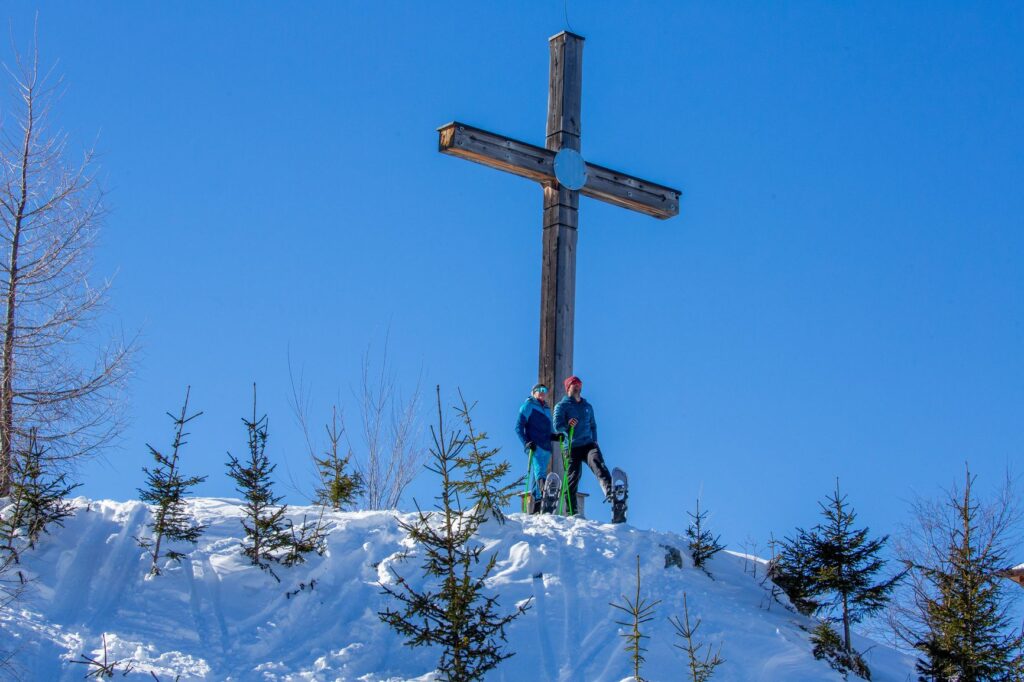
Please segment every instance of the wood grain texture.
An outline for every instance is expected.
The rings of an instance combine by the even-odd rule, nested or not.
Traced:
[[[549,40],[550,59],[547,124],[546,129],[546,148],[557,151],[565,147],[580,151],[582,82],[582,60],[583,38],[568,32],[561,32]]]
[[[554,153],[549,150],[457,122],[452,122],[438,129],[440,152],[475,162],[539,182],[549,182],[554,180]]]
[[[453,122],[439,128],[439,151],[542,183],[558,185],[554,173],[554,158],[557,150],[550,150],[458,122]],[[587,162],[587,182],[579,192],[586,196],[663,219],[678,215],[681,191]],[[562,189],[563,194],[570,191]]]
[[[542,251],[540,340],[539,347],[539,381],[548,386],[554,400],[560,399],[562,383],[573,371],[574,312],[577,233],[576,225],[577,211],[558,201],[559,189],[549,185],[544,188],[545,203]]]
[[[579,191],[585,196],[633,210],[661,219],[665,219],[678,215],[679,207],[680,191],[600,166],[587,163],[587,184]]]

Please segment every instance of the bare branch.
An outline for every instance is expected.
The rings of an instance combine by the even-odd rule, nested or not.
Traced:
[[[376,378],[371,378],[372,365],[369,350],[364,354],[361,369],[361,385],[357,397],[364,449],[358,459],[359,472],[365,487],[364,499],[368,509],[396,509],[405,489],[419,471],[425,452],[418,429],[417,418],[421,392],[419,379],[409,399],[405,399],[398,391],[395,378],[388,365],[386,343]]]
[[[110,289],[110,281],[91,286],[92,252],[105,214],[102,191],[96,186],[93,150],[87,150],[79,164],[69,162],[67,134],[49,128],[49,114],[63,87],[63,80],[51,71],[41,73],[37,43],[33,43],[31,55],[25,58],[15,50],[15,65],[6,68],[12,86],[6,110],[15,112],[0,128],[0,297],[5,307],[0,323],[0,496],[9,488],[11,457],[28,433],[38,430],[38,438],[47,444],[50,458],[67,463],[102,451],[123,429],[122,393],[130,373],[137,340],[112,342],[96,347],[92,363],[83,363],[88,341],[95,338]]]

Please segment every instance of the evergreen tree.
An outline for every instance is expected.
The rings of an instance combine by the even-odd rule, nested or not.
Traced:
[[[305,562],[307,554],[314,552],[322,556],[326,550],[326,535],[323,522],[322,508],[321,513],[315,522],[309,522],[304,515],[302,523],[297,526],[289,521],[288,527],[289,537],[285,552],[280,559],[281,563],[289,567]]]
[[[798,528],[796,540],[785,539],[777,570],[776,583],[785,590],[793,589],[795,596],[790,598],[799,610],[807,615],[823,617],[826,623],[842,623],[842,648],[829,660],[833,665],[856,672],[861,667],[855,658],[852,646],[850,626],[883,609],[888,602],[902,574],[875,581],[886,563],[880,556],[889,536],[871,539],[868,528],[855,529],[856,515],[840,492],[837,481],[835,492],[823,503],[819,503],[825,522],[817,525],[809,532]],[[822,654],[833,650],[826,646],[830,640],[823,629],[816,645]]]
[[[785,538],[777,543],[780,550],[776,558],[768,567],[768,577],[784,592],[795,609],[802,615],[811,616],[817,612],[822,604],[815,597],[815,559],[812,555],[810,533],[803,529],[797,528],[795,538]]]
[[[184,555],[174,550],[161,551],[164,542],[184,542],[195,544],[207,526],[196,522],[188,513],[185,502],[185,496],[191,488],[204,481],[206,476],[183,477],[179,468],[179,451],[186,443],[185,439],[189,434],[184,431],[185,426],[203,413],[187,414],[190,391],[188,386],[182,410],[178,416],[168,413],[176,428],[169,457],[150,445],[146,444],[155,461],[153,469],[143,468],[147,478],[147,487],[139,490],[140,500],[153,506],[153,521],[147,525],[151,532],[151,537],[138,540],[140,546],[149,551],[152,558],[150,574],[159,575],[158,561],[161,557],[179,562]]]
[[[704,525],[709,512],[700,510],[700,499],[696,503],[696,513],[687,513],[691,521],[685,532],[688,542],[688,546],[694,565],[706,571],[705,562],[725,547],[720,542],[720,536],[716,536]]]
[[[691,627],[686,593],[684,591],[683,595],[684,609],[684,620],[680,621],[678,617],[669,619],[682,643],[673,645],[686,653],[688,669],[692,682],[709,682],[716,668],[726,662],[720,657],[721,645],[716,652],[707,644],[695,640],[699,628],[701,624],[701,619],[697,619]],[[701,651],[707,647],[707,652],[702,655]]]
[[[649,601],[641,596],[640,558],[637,554],[636,559],[636,590],[634,600],[622,595],[623,604],[609,603],[612,607],[626,613],[629,619],[625,621],[615,621],[619,625],[629,629],[620,635],[627,641],[626,651],[630,654],[634,669],[633,676],[635,682],[645,682],[640,674],[642,665],[645,661],[644,653],[648,650],[643,646],[644,639],[650,639],[649,635],[642,634],[641,626],[653,620],[655,607],[659,604],[661,600]]]
[[[901,548],[901,557],[911,569],[907,601],[897,607],[892,622],[899,637],[922,653],[918,665],[920,680],[939,682],[1018,682],[1024,678],[1024,631],[1017,628],[1010,609],[1011,595],[1006,593],[1007,583],[998,574],[1008,563],[1008,552],[1014,544],[1013,532],[1020,522],[1018,503],[1008,482],[998,499],[984,504],[974,493],[974,478],[968,468],[962,492],[952,488],[941,505],[920,503],[916,507],[919,545]]]
[[[510,463],[506,460],[494,461],[501,448],[486,448],[487,433],[475,431],[472,423],[471,412],[474,406],[469,405],[460,391],[460,406],[456,409],[466,428],[466,435],[462,446],[455,455],[455,466],[464,472],[464,479],[452,482],[456,493],[467,493],[472,504],[480,510],[483,519],[493,518],[501,524],[505,523],[506,518],[503,509],[522,484],[522,479],[506,485],[501,484],[502,479],[507,475],[510,469]]]
[[[819,503],[826,522],[815,527],[811,537],[811,553],[815,569],[814,580],[814,594],[825,596],[824,608],[831,614],[838,614],[837,620],[842,623],[843,647],[848,654],[852,651],[850,625],[884,608],[902,574],[875,582],[886,563],[880,555],[889,537],[869,538],[869,528],[854,529],[856,514],[847,504],[845,495],[841,495],[837,481],[835,493],[824,503]]]
[[[63,525],[63,519],[73,516],[74,506],[66,499],[80,484],[67,483],[66,474],[49,471],[46,449],[40,444],[36,430],[32,429],[29,433],[25,450],[14,453],[11,463],[11,485],[9,503],[0,518],[0,564],[18,563],[22,547],[33,549],[41,535],[47,532],[51,524]]]
[[[248,438],[248,459],[243,463],[229,453],[228,474],[236,483],[236,489],[244,498],[242,525],[244,529],[243,553],[256,565],[276,576],[270,568],[271,562],[278,561],[278,552],[283,548],[287,548],[291,539],[286,517],[287,505],[278,505],[282,497],[274,494],[270,477],[277,465],[271,464],[265,452],[268,435],[268,420],[266,415],[257,418],[256,405],[256,390],[254,384],[253,415],[251,420],[243,418]]]
[[[336,408],[332,408],[332,423],[326,426],[329,446],[322,457],[313,457],[321,484],[315,491],[315,503],[339,511],[351,506],[363,492],[365,488],[362,477],[359,473],[348,471],[353,452],[349,451],[343,457],[340,453],[343,428],[339,427],[339,420]]]
[[[395,585],[381,583],[382,591],[398,602],[399,609],[388,608],[378,614],[381,620],[405,638],[408,646],[439,646],[441,653],[437,668],[443,679],[453,681],[479,680],[514,653],[504,650],[502,643],[506,641],[505,628],[527,609],[528,605],[519,606],[514,612],[503,615],[498,612],[498,597],[485,595],[485,584],[496,563],[495,553],[483,561],[483,546],[474,540],[484,519],[484,508],[480,504],[464,510],[454,483],[460,454],[468,442],[457,432],[446,433],[438,387],[437,392],[437,427],[430,427],[434,445],[430,450],[433,462],[425,467],[440,477],[441,488],[437,498],[436,512],[424,512],[418,508],[413,522],[399,521],[401,527],[425,555],[422,567],[427,585],[417,590],[392,568]],[[470,479],[474,469],[465,472]]]

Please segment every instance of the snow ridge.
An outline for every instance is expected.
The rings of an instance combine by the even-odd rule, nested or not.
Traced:
[[[180,565],[168,562],[161,576],[147,578],[147,554],[134,543],[149,518],[146,506],[138,502],[91,501],[78,497],[78,512],[25,557],[21,570],[33,581],[27,596],[0,619],[5,649],[16,648],[16,663],[27,680],[81,680],[85,669],[69,662],[84,653],[101,657],[104,633],[110,659],[132,660],[132,672],[124,679],[197,680],[251,681],[357,680],[363,682],[432,681],[436,651],[409,648],[376,616],[388,603],[378,581],[390,581],[392,567],[416,585],[419,580],[418,558],[399,527],[397,512],[328,513],[328,552],[292,569],[280,568],[281,584],[241,556],[240,502],[232,499],[200,498],[190,501],[194,515],[210,529]],[[683,654],[675,648],[669,615],[682,616],[682,593],[687,592],[692,618],[702,618],[701,639],[721,648],[726,663],[715,672],[715,682],[746,681],[798,682],[842,679],[825,663],[811,657],[805,619],[771,600],[761,561],[753,578],[753,559],[723,551],[708,563],[713,579],[690,563],[682,536],[581,519],[512,514],[504,526],[488,521],[480,538],[499,561],[489,582],[506,610],[531,599],[531,608],[508,629],[508,647],[517,653],[489,675],[490,680],[547,680],[563,682],[615,682],[629,678],[631,664],[614,621],[620,617],[609,604],[634,590],[636,554],[641,556],[642,593],[661,602],[650,630],[645,677],[651,680],[685,679]],[[903,682],[914,673],[912,659],[862,638],[858,643],[878,682]],[[684,567],[665,567],[666,546],[682,550]],[[293,518],[317,514],[315,509],[294,507]],[[413,556],[404,562],[399,557],[407,548]]]

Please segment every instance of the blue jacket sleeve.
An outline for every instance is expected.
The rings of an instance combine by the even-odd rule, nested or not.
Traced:
[[[555,433],[561,433],[568,434],[568,430],[567,421],[563,407],[565,405],[560,401],[555,405],[554,412],[554,421],[553,425]]]
[[[525,404],[519,411],[515,428],[515,431],[521,442],[524,447],[528,441],[526,434],[526,428],[528,413],[527,407]]]

